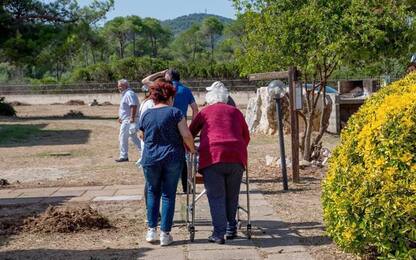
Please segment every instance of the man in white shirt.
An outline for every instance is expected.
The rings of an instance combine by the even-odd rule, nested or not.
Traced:
[[[140,141],[137,136],[136,124],[138,120],[138,116],[137,109],[140,105],[137,97],[133,90],[131,89],[127,80],[122,79],[118,81],[117,87],[121,94],[121,98],[119,110],[119,116],[118,120],[120,124],[119,140],[120,148],[120,154],[119,159],[115,160],[117,162],[128,162],[128,140],[130,136],[130,138],[140,153],[141,148]]]

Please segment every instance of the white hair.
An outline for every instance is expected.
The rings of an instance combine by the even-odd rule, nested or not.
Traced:
[[[128,80],[124,79],[120,79],[119,81],[118,79],[118,84],[124,85],[128,87],[129,87],[129,83]]]
[[[209,105],[221,102],[223,103],[227,103],[229,94],[227,90],[223,88],[219,89],[214,89],[206,93],[205,99],[208,105]]]

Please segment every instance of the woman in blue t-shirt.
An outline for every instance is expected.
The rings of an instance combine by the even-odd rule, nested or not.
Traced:
[[[141,162],[148,187],[147,194],[147,208],[148,230],[146,238],[147,242],[154,242],[158,239],[156,230],[158,222],[158,218],[161,198],[162,198],[162,210],[161,221],[160,246],[169,245],[173,240],[170,233],[173,222],[177,184],[184,165],[183,160],[185,153],[184,143],[188,147],[191,153],[195,152],[193,138],[187,126],[185,118],[180,110],[172,106],[175,93],[175,89],[170,82],[162,81],[157,81],[152,84],[150,88],[150,100],[151,98],[156,106],[144,112],[139,122],[139,135],[144,141],[144,152]]]

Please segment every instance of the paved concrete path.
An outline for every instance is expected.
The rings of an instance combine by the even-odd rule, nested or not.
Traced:
[[[140,200],[143,198],[143,185],[116,185],[112,186],[91,186],[69,187],[56,187],[38,188],[16,189],[0,189],[0,206],[11,205],[16,205],[38,203],[50,203],[62,201],[63,202],[79,202],[102,201],[117,201]]]
[[[178,195],[175,216],[175,224],[172,231],[175,241],[173,245],[166,247],[144,243],[139,245],[139,250],[145,259],[171,260],[178,259],[190,260],[209,259],[219,260],[226,259],[266,259],[270,260],[291,259],[313,259],[302,245],[298,235],[279,219],[272,207],[254,185],[252,185],[250,198],[252,225],[252,239],[248,240],[245,236],[246,223],[244,221],[238,239],[227,241],[225,245],[212,244],[206,241],[211,232],[210,215],[206,195],[197,203],[196,212],[196,233],[194,242],[189,242],[189,235],[187,231],[185,222],[186,208],[186,200],[184,195]],[[26,189],[0,189],[0,206],[38,203],[67,202],[95,202],[118,201],[131,201],[143,199],[143,185],[119,185],[115,186],[61,187]],[[241,206],[246,206],[245,192],[241,192],[240,201]],[[242,220],[246,215],[242,214]]]

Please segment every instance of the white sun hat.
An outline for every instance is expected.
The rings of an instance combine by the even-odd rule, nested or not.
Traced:
[[[224,89],[228,91],[228,90],[225,86],[221,81],[215,81],[210,87],[206,87],[206,88],[207,91],[211,91],[215,89]]]

